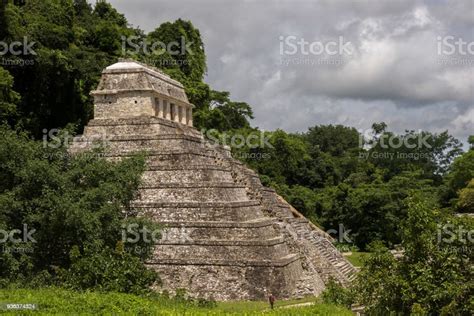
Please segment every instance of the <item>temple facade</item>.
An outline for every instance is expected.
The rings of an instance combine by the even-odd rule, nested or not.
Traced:
[[[149,67],[135,61],[127,60],[123,60],[108,67],[103,71],[101,80],[97,89],[91,92],[94,98],[94,116],[96,119],[105,118],[120,118],[146,116],[151,116],[165,119],[189,126],[193,126],[192,113],[194,106],[188,101],[183,85],[157,69]]]

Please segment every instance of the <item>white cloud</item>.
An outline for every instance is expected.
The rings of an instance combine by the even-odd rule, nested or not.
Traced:
[[[301,131],[316,124],[345,124],[364,129],[370,127],[373,122],[384,121],[392,128],[399,131],[406,129],[424,129],[439,131],[449,128],[451,133],[465,141],[467,136],[474,133],[473,123],[474,103],[474,56],[462,56],[465,65],[456,64],[455,56],[439,56],[437,49],[437,37],[450,35],[474,42],[474,2],[470,0],[421,0],[319,1],[283,0],[279,1],[205,0],[197,1],[133,0],[109,0],[113,5],[126,15],[131,23],[150,31],[162,23],[180,18],[191,20],[202,34],[208,59],[208,75],[206,79],[214,89],[230,91],[233,99],[245,101],[253,106],[256,118],[254,124],[267,129],[281,128],[293,131]],[[342,36],[357,49],[352,56],[337,56],[341,65],[279,65],[279,36],[293,35],[307,40],[328,41]],[[325,56],[308,56],[316,60]]]

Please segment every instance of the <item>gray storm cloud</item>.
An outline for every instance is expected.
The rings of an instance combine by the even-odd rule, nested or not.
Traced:
[[[303,131],[316,124],[343,124],[366,130],[374,122],[385,121],[393,130],[424,129],[436,132],[447,130],[465,142],[467,136],[474,133],[474,43],[467,53],[457,45],[451,53],[455,41],[462,40],[467,48],[474,40],[474,0],[391,1],[352,1],[253,0],[213,1],[109,0],[119,11],[125,14],[130,23],[149,32],[162,23],[180,18],[192,21],[202,34],[207,55],[208,73],[206,80],[214,89],[230,91],[233,99],[245,101],[253,106],[255,114],[254,125],[266,129],[282,128],[291,131]],[[331,42],[338,42],[341,37],[352,46],[352,54],[344,52],[332,55],[326,49],[321,53],[314,50]],[[300,46],[294,54],[282,53],[282,49],[293,51],[293,47],[284,42],[291,36],[293,45],[297,40],[313,43],[313,52],[305,55]]]

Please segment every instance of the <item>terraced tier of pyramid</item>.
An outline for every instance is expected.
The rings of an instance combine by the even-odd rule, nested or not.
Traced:
[[[142,216],[148,216],[166,227],[166,237],[156,243],[153,256],[146,264],[159,272],[163,283],[155,289],[173,291],[183,288],[193,296],[221,300],[240,299],[262,299],[270,292],[280,298],[298,297],[319,294],[331,277],[343,284],[349,283],[356,271],[334,247],[330,237],[303,217],[271,189],[262,186],[257,174],[232,157],[226,148],[210,144],[192,125],[192,106],[188,101],[182,85],[156,69],[130,60],[123,60],[104,70],[98,89],[91,94],[95,97],[95,118],[89,122],[82,136],[75,141],[70,152],[77,152],[90,147],[90,140],[102,135],[108,140],[107,155],[110,159],[121,159],[136,151],[146,150],[148,154],[147,169],[143,175],[138,197],[131,206]]]

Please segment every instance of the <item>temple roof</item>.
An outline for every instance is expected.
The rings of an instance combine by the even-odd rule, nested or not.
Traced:
[[[116,63],[109,66],[102,72],[102,76],[99,84],[96,90],[91,92],[92,95],[109,94],[115,94],[120,92],[137,91],[154,91],[162,95],[178,100],[189,103],[182,84],[171,78],[166,74],[157,68],[129,59],[122,59]]]

